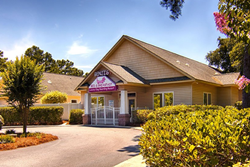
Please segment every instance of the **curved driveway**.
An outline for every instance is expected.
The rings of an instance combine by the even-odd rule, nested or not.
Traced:
[[[52,134],[58,136],[59,140],[34,146],[24,148],[20,148],[15,150],[3,151],[0,152],[0,166],[3,167],[58,167],[66,166],[75,167],[111,167],[138,154],[139,153],[138,146],[138,139],[142,131],[131,128],[100,127],[90,127],[78,125],[70,125],[68,126],[34,126],[28,127],[28,131],[33,132],[43,132]],[[13,128],[19,132],[22,132],[22,127]]]

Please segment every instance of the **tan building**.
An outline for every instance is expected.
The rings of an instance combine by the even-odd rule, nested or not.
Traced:
[[[145,108],[154,109],[158,107],[169,105],[185,104],[189,105],[196,104],[210,104],[226,106],[227,105],[233,105],[236,101],[241,100],[241,94],[234,82],[239,77],[239,73],[234,73],[222,74],[207,65],[160,48],[128,36],[122,36],[121,38],[102,59],[94,68],[90,73],[75,89],[75,91],[81,91],[81,101],[84,103],[85,113],[83,120],[85,124],[111,124],[128,125],[131,118],[131,108]]]
[[[80,92],[74,91],[75,87],[83,80],[83,77],[72,76],[68,75],[57,74],[44,72],[44,75],[42,81],[42,83],[43,89],[41,98],[45,93],[52,91],[56,91],[56,90],[67,94],[67,103],[80,103],[81,101],[81,97]],[[6,98],[7,97],[0,97],[0,105],[7,105]],[[39,99],[37,103],[41,103]]]

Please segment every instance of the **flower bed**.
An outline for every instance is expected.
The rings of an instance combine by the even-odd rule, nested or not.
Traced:
[[[27,138],[23,137],[22,135],[18,137],[13,137],[14,142],[12,143],[6,143],[0,144],[0,151],[15,149],[23,147],[26,147],[40,144],[52,141],[58,139],[58,137],[50,134],[38,133],[30,133]],[[6,136],[8,135],[3,135]]]

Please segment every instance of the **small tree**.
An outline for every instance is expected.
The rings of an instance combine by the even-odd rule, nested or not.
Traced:
[[[41,90],[41,80],[43,76],[44,67],[39,65],[35,65],[37,64],[28,57],[22,56],[20,57],[22,58],[16,58],[15,62],[7,62],[6,64],[6,68],[2,74],[1,73],[4,87],[3,85],[3,90],[4,96],[8,97],[7,102],[11,105],[17,109],[17,111],[21,113],[23,121],[23,133],[25,133],[26,138],[27,136],[27,118],[29,113],[29,109],[37,100],[37,96],[40,94]]]
[[[65,103],[67,100],[67,95],[68,94],[57,91],[53,91],[46,93],[41,99],[42,104],[46,104],[61,103]]]

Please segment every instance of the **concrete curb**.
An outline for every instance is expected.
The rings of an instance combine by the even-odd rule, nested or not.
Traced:
[[[138,155],[136,156],[131,158],[113,167],[146,167],[145,160],[142,159],[144,158],[140,155]]]

